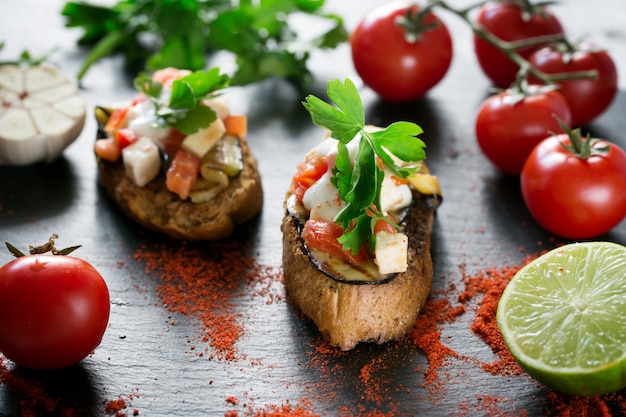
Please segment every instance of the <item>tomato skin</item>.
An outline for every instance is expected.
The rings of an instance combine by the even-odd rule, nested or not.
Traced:
[[[504,41],[516,41],[541,36],[563,34],[563,29],[559,20],[546,8],[541,8],[542,13],[535,13],[528,19],[524,19],[522,9],[513,3],[505,2],[488,2],[480,7],[476,22],[492,34]],[[474,34],[474,48],[477,59],[482,70],[495,86],[502,88],[509,87],[514,81],[519,67],[499,50],[478,36]],[[526,59],[536,50],[542,47],[542,44],[530,47],[517,49],[517,53]]]
[[[307,247],[316,250],[320,250],[354,265],[361,265],[369,256],[364,246],[357,254],[353,255],[350,251],[345,251],[337,239],[344,233],[342,227],[336,223],[323,221],[312,220],[308,220],[305,224],[304,228],[302,232],[302,237]]]
[[[618,89],[618,76],[616,66],[613,60],[607,52],[596,50],[589,44],[581,44],[579,50],[565,58],[562,52],[550,47],[543,48],[530,55],[529,62],[538,69],[547,74],[552,74],[596,70],[598,75],[596,79],[587,79],[583,78],[559,81],[559,90],[568,100],[572,112],[573,126],[581,126],[590,122],[607,109],[615,97]],[[539,82],[531,78],[530,82]]]
[[[366,14],[352,34],[350,39],[352,58],[355,69],[365,84],[377,93],[383,99],[394,102],[404,102],[417,100],[433,87],[444,77],[451,63],[453,50],[451,36],[445,24],[432,13],[425,19],[425,23],[439,22],[435,28],[421,33],[421,39],[411,44],[405,40],[403,29],[395,23],[396,18],[405,14],[408,7],[419,7],[407,2],[399,1],[379,6]]]
[[[522,195],[529,210],[538,223],[547,230],[559,236],[572,239],[585,239],[597,237],[607,232],[622,221],[626,215],[626,152],[615,144],[611,144],[608,154],[590,156],[586,160],[575,156],[562,147],[560,141],[564,144],[570,144],[568,136],[563,134],[550,137],[540,143],[533,151],[525,164],[520,178]],[[610,145],[606,142],[600,141],[597,147]]]
[[[509,175],[519,175],[528,156],[536,145],[549,136],[551,132],[563,131],[555,117],[556,114],[567,126],[571,124],[571,114],[567,100],[556,90],[536,93],[526,97],[515,103],[509,92],[502,92],[490,97],[481,105],[475,121],[475,132],[478,143],[485,156],[502,172]]]
[[[27,255],[16,259],[0,268],[0,350],[7,358],[24,367],[42,370],[63,368],[79,362],[94,350],[100,343],[107,327],[110,310],[110,301],[108,289],[102,277],[93,266],[81,259],[62,255]]]

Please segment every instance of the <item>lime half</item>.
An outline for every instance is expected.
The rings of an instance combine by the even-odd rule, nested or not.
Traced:
[[[582,396],[597,395],[617,391],[626,387],[626,246],[607,242],[587,242],[571,244],[554,249],[526,265],[515,275],[503,292],[497,311],[497,322],[505,342],[513,356],[526,372],[545,385],[564,393]]]

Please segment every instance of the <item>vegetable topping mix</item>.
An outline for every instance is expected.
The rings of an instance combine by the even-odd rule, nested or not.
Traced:
[[[246,116],[231,114],[226,101],[218,92],[229,85],[229,78],[216,68],[194,72],[170,68],[154,72],[152,77],[142,74],[134,81],[139,93],[131,103],[111,109],[98,108],[96,112],[105,137],[97,140],[94,147],[97,156],[107,161],[114,162],[122,159],[126,173],[137,186],[144,186],[154,179],[165,167],[167,188],[184,200],[188,198],[194,203],[208,201],[227,188],[230,178],[237,177],[243,168],[240,140],[247,134]]]
[[[303,104],[310,113],[314,124],[330,130],[330,136],[308,154],[293,179],[293,192],[309,214],[303,230],[303,238],[309,249],[320,250],[353,265],[361,265],[374,254],[379,274],[402,272],[407,268],[408,237],[399,230],[403,211],[412,202],[412,193],[408,183],[420,170],[422,161],[425,157],[424,142],[416,137],[423,132],[418,125],[408,122],[396,122],[384,129],[365,126],[363,107],[356,86],[347,78],[343,84],[340,80],[329,81],[327,94],[337,107],[324,102],[315,96],[308,96]]]

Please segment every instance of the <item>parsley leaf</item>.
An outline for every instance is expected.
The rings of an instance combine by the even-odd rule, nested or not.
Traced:
[[[167,102],[164,101],[163,86],[159,81],[154,81],[147,73],[142,73],[136,78],[134,83],[137,90],[145,94],[155,106],[155,113],[159,122],[163,126],[170,126],[182,133],[188,135],[195,133],[200,129],[208,127],[217,117],[215,113],[210,107],[203,105],[202,101],[216,96],[218,92],[229,85],[230,79],[227,75],[220,73],[218,68],[213,68],[206,71],[197,71],[174,81],[172,85],[171,93]]]
[[[331,183],[337,187],[339,197],[346,203],[343,209],[335,216],[335,221],[343,227],[344,233],[338,239],[344,249],[349,250],[354,254],[367,242],[369,251],[373,250],[375,243],[374,226],[379,219],[389,222],[382,211],[380,194],[384,177],[384,170],[379,164],[379,159],[392,174],[405,179],[420,170],[420,163],[425,157],[425,143],[416,136],[424,132],[421,127],[411,122],[396,122],[381,130],[371,132],[365,129],[363,105],[357,89],[349,78],[342,83],[339,79],[328,82],[328,96],[334,105],[327,103],[312,95],[307,96],[303,104],[310,114],[313,123],[330,131],[332,137],[338,141],[338,153],[335,166],[332,171]],[[354,161],[350,158],[347,146],[353,139],[359,139],[358,151]]]
[[[127,69],[140,71],[144,69],[150,71],[168,67],[195,70],[205,69],[208,53],[226,50],[235,56],[236,68],[231,76],[231,85],[245,85],[272,77],[284,78],[300,89],[311,83],[313,77],[306,65],[312,51],[320,49],[333,48],[348,39],[348,33],[344,26],[342,18],[336,15],[321,13],[325,0],[275,0],[259,1],[243,0],[239,1],[225,0],[119,0],[110,6],[102,6],[81,0],[66,2],[61,12],[67,28],[81,28],[84,32],[77,42],[82,45],[89,45],[91,49],[77,75],[79,81],[83,78],[91,66],[105,57],[115,54],[124,55]],[[330,28],[311,39],[303,39],[293,27],[293,19],[303,16],[312,19],[321,19],[330,24]]]

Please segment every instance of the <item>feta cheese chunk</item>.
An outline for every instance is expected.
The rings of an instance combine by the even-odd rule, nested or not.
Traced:
[[[157,176],[161,168],[161,164],[158,147],[153,141],[146,137],[140,137],[136,142],[128,146],[122,150],[123,161],[126,174],[137,186],[144,186]]]
[[[223,136],[226,132],[225,125],[221,119],[217,119],[207,127],[199,130],[195,133],[188,136],[181,142],[181,148],[187,152],[201,159]]]
[[[384,274],[404,272],[408,267],[408,237],[402,233],[392,233],[385,231],[380,231],[376,234],[375,257],[375,261],[378,266],[380,274]]]
[[[307,190],[303,196],[302,202],[306,209],[310,211],[310,219],[324,221],[333,221],[336,216],[346,204],[339,198],[337,189],[330,181],[332,174],[329,170],[312,185]]]
[[[404,184],[396,184],[393,179],[391,173],[387,170],[385,170],[385,175],[382,184],[380,198],[381,196],[381,207],[384,214],[407,207],[410,203],[412,199],[412,194],[408,185]]]
[[[169,133],[169,128],[162,127],[158,126],[156,118],[154,114],[154,106],[150,101],[146,100],[138,103],[130,108],[126,116],[125,125],[129,128],[136,132],[138,136],[144,136],[159,144],[166,138]],[[123,123],[120,127],[124,127]]]

